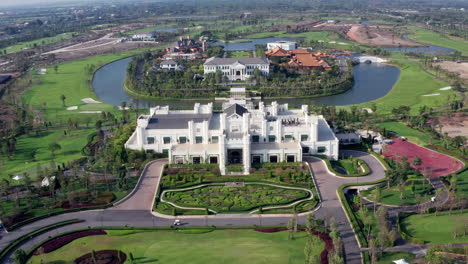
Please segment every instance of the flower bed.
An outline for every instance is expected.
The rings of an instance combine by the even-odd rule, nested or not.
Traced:
[[[218,211],[237,211],[235,212],[246,211],[263,206],[280,205],[288,204],[295,201],[309,197],[310,193],[304,190],[296,190],[264,185],[250,184],[243,187],[209,186],[183,191],[168,191],[165,195],[165,200],[172,202],[180,206],[189,207],[209,208]]]
[[[122,264],[126,261],[127,257],[126,254],[121,251],[115,250],[101,250],[103,251],[99,251],[86,254],[76,259],[75,259],[74,263],[79,264]]]
[[[107,233],[103,230],[95,229],[97,230],[89,230],[71,233],[63,236],[58,237],[49,241],[48,241],[39,248],[32,254],[35,255],[39,255],[45,253],[49,253],[60,248],[74,240],[84,237],[88,236],[101,235],[106,235]]]

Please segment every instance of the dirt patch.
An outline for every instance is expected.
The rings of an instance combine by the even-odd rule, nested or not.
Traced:
[[[76,232],[64,235],[53,239],[45,243],[35,251],[34,251],[33,255],[37,255],[49,253],[54,251],[68,244],[77,239],[89,236],[100,235],[106,235],[107,233],[103,230],[85,230],[87,231]]]
[[[422,46],[422,45],[413,41],[409,40],[405,40],[399,37],[395,32],[391,26],[377,25],[363,25],[357,24],[350,27],[346,34],[349,38],[355,41],[367,44],[373,46],[392,46],[396,47],[403,46]]]
[[[447,116],[447,115],[440,116],[436,119],[432,119],[428,122],[432,125],[430,126],[437,128],[439,124],[442,124],[442,133],[447,133],[449,137],[463,136],[468,137],[468,113],[463,112],[459,112]]]
[[[78,106],[69,106],[71,107],[67,107],[67,110],[71,111],[72,110],[77,110],[78,108]]]
[[[79,264],[123,264],[127,258],[125,253],[121,251],[115,250],[101,250],[103,251],[99,251],[91,253],[86,254],[76,259],[75,259],[74,263]]]
[[[436,66],[439,66],[444,70],[455,73],[459,74],[460,78],[461,78],[468,81],[468,62],[461,62],[459,63],[451,61],[443,61],[445,62],[435,63]]]

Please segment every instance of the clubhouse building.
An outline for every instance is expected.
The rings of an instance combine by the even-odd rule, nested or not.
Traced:
[[[244,81],[253,76],[255,69],[258,69],[262,75],[268,75],[270,70],[269,64],[269,60],[265,58],[256,57],[252,58],[226,58],[210,57],[204,64],[204,74],[213,73],[219,71],[231,81],[239,80]]]
[[[338,150],[339,142],[323,117],[309,114],[307,105],[303,105],[301,109],[289,109],[287,104],[279,104],[274,102],[269,106],[260,101],[257,107],[246,98],[242,98],[237,90],[237,95],[223,104],[222,110],[214,112],[212,102],[205,105],[195,103],[193,110],[170,110],[168,106],[158,106],[150,109],[150,115],[139,115],[137,128],[125,144],[126,148],[137,150],[143,149],[149,152],[168,153],[170,163],[218,163],[222,174],[227,174],[226,165],[236,164],[242,165],[243,170],[236,173],[248,174],[252,164],[267,162],[293,162],[302,161],[303,155],[318,154],[324,155],[331,159],[338,159]]]

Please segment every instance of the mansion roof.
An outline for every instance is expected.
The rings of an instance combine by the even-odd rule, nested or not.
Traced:
[[[147,129],[188,129],[188,121],[192,121],[197,123],[205,121],[210,119],[212,114],[165,114],[161,115],[154,115],[149,119]]]
[[[248,110],[242,106],[236,103],[230,106],[224,110],[224,114],[225,112],[227,117],[234,115],[232,114],[236,114],[240,116],[243,116],[244,113],[248,112]]]
[[[269,64],[269,63],[268,59],[264,58],[257,57],[251,58],[224,58],[212,57],[208,59],[207,59],[204,65],[230,65],[238,63],[243,65],[248,64]]]

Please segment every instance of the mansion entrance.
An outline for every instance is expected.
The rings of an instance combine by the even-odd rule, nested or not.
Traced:
[[[229,164],[241,164],[242,162],[242,156],[243,150],[241,149],[228,149],[228,157],[227,159]]]

